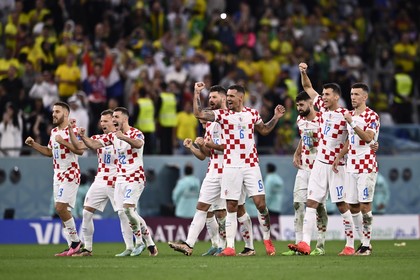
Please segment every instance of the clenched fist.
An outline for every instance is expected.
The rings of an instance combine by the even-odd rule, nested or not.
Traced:
[[[299,68],[300,72],[305,72],[307,70],[308,66],[306,63],[302,62],[299,64]]]
[[[27,137],[26,141],[25,139],[25,144],[29,146],[32,146],[35,141],[34,140],[32,137]]]

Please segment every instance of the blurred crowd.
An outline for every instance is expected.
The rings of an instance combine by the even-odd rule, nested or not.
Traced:
[[[79,127],[87,127],[89,134],[102,133],[98,123],[101,110],[123,106],[129,108],[131,124],[144,131],[146,139],[145,154],[185,154],[180,141],[186,137],[194,139],[203,130],[192,114],[192,92],[195,81],[204,81],[208,88],[216,83],[226,87],[236,82],[247,87],[246,105],[258,109],[264,121],[270,119],[277,104],[283,104],[288,110],[276,129],[268,136],[258,136],[257,142],[260,153],[288,154],[294,150],[297,135],[294,99],[300,88],[299,62],[308,62],[309,74],[315,89],[320,91],[324,82],[337,82],[343,90],[342,105],[351,109],[350,86],[354,81],[363,81],[371,86],[370,107],[380,113],[382,125],[418,122],[416,94],[418,95],[420,71],[420,40],[418,15],[420,11],[420,2],[389,0],[323,0],[313,1],[295,0],[211,0],[1,0],[0,8],[0,155],[15,156],[30,153],[22,148],[22,139],[31,136],[45,146],[48,142],[51,125],[51,107],[58,99],[68,102]],[[204,90],[202,98],[205,105],[208,91]]]

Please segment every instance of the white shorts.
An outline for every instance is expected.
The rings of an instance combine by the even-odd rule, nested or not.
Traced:
[[[337,166],[338,173],[333,172],[332,165],[323,163],[317,160],[316,160],[310,174],[308,186],[308,199],[310,199],[319,202],[325,201],[327,197],[329,191],[332,203],[342,202],[345,201],[346,193],[344,188],[345,166]]]
[[[115,188],[108,186],[106,181],[100,180],[95,179],[88,191],[85,197],[84,206],[87,206],[103,212],[109,199],[115,212],[116,210],[114,199],[114,194]]]
[[[351,173],[347,172],[345,176],[346,196],[346,202],[350,204],[357,204],[361,202],[372,202],[376,183],[377,175],[375,172],[371,173]]]
[[[228,167],[224,167],[223,171],[222,180],[222,190],[221,197],[228,200],[234,200],[239,201],[242,193],[242,189],[244,189],[246,194],[250,197],[257,195],[265,195],[265,190],[259,166],[249,167],[238,168]]]
[[[304,203],[308,200],[307,199],[308,184],[311,171],[309,170],[298,169],[298,171],[296,175],[293,194],[293,202],[297,202]]]
[[[226,200],[221,198],[220,197],[217,201],[212,204],[208,211],[211,212],[221,210],[226,210]]]
[[[132,204],[136,206],[137,206],[138,202],[139,199],[145,187],[144,182],[134,182],[118,181],[118,178],[115,184],[115,191],[114,195],[115,205],[114,211],[120,211],[124,210],[123,204]]]
[[[79,185],[73,181],[74,182],[59,182],[58,180],[54,180],[53,185],[53,192],[54,202],[57,203],[57,202],[62,203],[68,203],[68,205],[72,208],[76,207],[75,206],[76,198]]]
[[[212,205],[216,203],[220,203],[221,202],[217,202],[221,199],[221,184],[222,178],[220,177],[216,177],[210,178],[206,176],[203,181],[200,190],[199,198],[198,201],[207,204]],[[223,205],[226,206],[226,203]],[[219,209],[214,209],[217,210]]]

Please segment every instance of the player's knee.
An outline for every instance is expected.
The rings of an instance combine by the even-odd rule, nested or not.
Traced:
[[[295,202],[294,201],[293,206],[296,212],[297,211],[302,210],[303,212],[304,208],[304,203],[300,202]]]

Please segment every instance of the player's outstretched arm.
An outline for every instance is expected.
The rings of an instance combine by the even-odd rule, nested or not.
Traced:
[[[40,145],[39,143],[35,142],[33,138],[31,137],[27,137],[26,141],[25,139],[25,144],[31,147],[40,153],[45,156],[52,157],[52,150],[46,146]]]
[[[308,66],[306,63],[302,62],[299,64],[299,68],[301,75],[301,80],[302,86],[305,92],[313,99],[319,94],[313,89],[311,82],[306,72]]]
[[[86,132],[85,128],[79,128],[79,129],[78,133],[81,139],[86,146],[87,147],[94,150],[104,147],[100,141],[91,139],[85,134]]]
[[[277,105],[274,111],[274,115],[271,120],[266,123],[260,122],[255,125],[255,129],[262,135],[265,136],[269,134],[275,127],[276,126],[279,119],[284,115],[285,111],[285,110],[284,106],[280,105]]]
[[[196,118],[205,120],[209,121],[213,121],[215,120],[215,116],[212,110],[203,109],[201,103],[200,94],[205,85],[203,82],[197,82],[196,84],[195,82],[194,93],[193,112]]]
[[[200,149],[195,146],[194,145],[192,139],[188,138],[186,138],[183,143],[184,147],[188,148],[194,156],[198,159],[202,161],[203,160],[207,157],[206,156]]]

